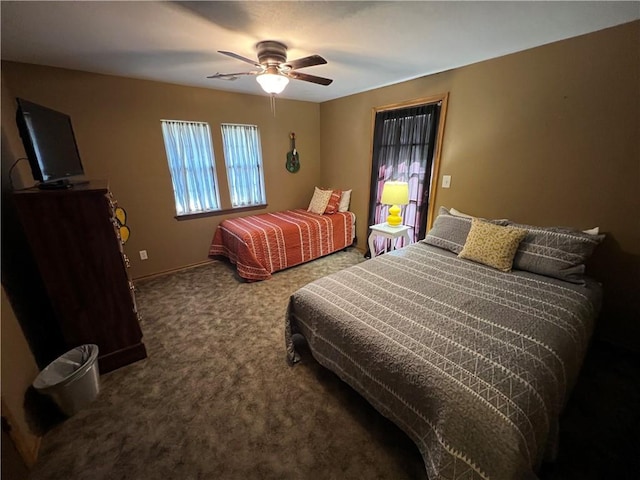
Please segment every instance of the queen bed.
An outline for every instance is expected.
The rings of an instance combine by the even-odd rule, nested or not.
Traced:
[[[392,420],[411,437],[421,452],[429,479],[536,479],[535,472],[545,457],[552,455],[557,443],[558,419],[581,366],[601,303],[600,285],[584,276],[584,261],[603,237],[560,229],[544,229],[518,225],[520,239],[509,270],[504,271],[461,257],[476,220],[451,215],[443,209],[433,228],[423,241],[373,259],[310,283],[292,295],[287,311],[285,337],[288,359],[292,364],[300,360],[292,337],[297,333],[305,337],[314,358],[365,397],[381,413]]]

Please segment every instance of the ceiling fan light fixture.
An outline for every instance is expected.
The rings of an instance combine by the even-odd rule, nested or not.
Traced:
[[[286,76],[280,74],[274,73],[263,73],[256,76],[257,81],[265,92],[271,94],[278,94],[282,92],[290,81]]]
[[[270,40],[260,42],[256,45],[258,61],[253,60],[229,51],[217,51],[222,54],[252,65],[261,70],[225,74],[219,73],[206,77],[230,80],[242,75],[255,75],[259,84],[264,91],[272,96],[283,92],[290,79],[308,82],[320,85],[327,86],[331,84],[333,80],[296,71],[299,69],[327,64],[326,60],[318,54],[287,61],[287,46],[281,42]]]

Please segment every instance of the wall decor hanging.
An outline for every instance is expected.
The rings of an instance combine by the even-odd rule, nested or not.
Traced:
[[[291,146],[291,150],[287,154],[286,169],[291,173],[296,173],[300,168],[299,154],[298,153],[295,144],[295,133],[291,131],[290,136]]]

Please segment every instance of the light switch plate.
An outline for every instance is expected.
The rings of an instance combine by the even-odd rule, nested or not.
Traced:
[[[443,175],[442,180],[442,188],[450,188],[451,182],[451,176],[449,175]]]

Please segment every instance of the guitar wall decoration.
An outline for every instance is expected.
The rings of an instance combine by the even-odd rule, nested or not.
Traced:
[[[299,154],[298,153],[295,144],[295,133],[291,131],[290,136],[291,146],[291,150],[287,154],[286,169],[291,173],[296,173],[300,168]]]

